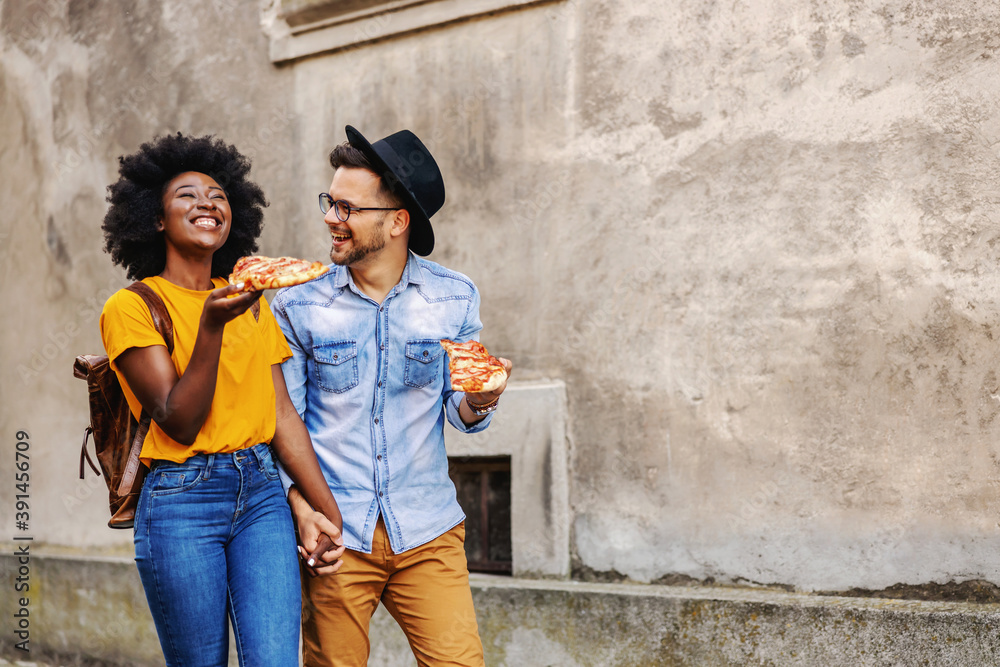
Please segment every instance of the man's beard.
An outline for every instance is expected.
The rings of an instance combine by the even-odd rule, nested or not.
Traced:
[[[378,222],[372,231],[366,243],[361,243],[358,238],[352,235],[352,240],[355,246],[347,254],[338,259],[336,255],[335,249],[331,248],[330,258],[335,264],[343,266],[349,266],[360,261],[369,255],[383,249],[385,245],[385,241],[383,233],[385,218],[384,213],[382,217]]]

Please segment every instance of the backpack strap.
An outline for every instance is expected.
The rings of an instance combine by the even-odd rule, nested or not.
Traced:
[[[154,326],[163,338],[167,348],[168,354],[172,354],[174,346],[172,319],[161,297],[145,283],[136,281],[126,288],[139,295],[148,306],[154,322]],[[151,424],[151,416],[142,408],[135,433],[132,441],[128,457],[117,492],[121,496],[127,495],[132,488],[136,478],[142,467],[140,455],[143,444]]]
[[[127,289],[139,295],[147,305],[153,318],[154,326],[164,339],[169,355],[173,350],[173,334],[172,319],[160,296],[146,284],[138,280],[127,287]],[[255,301],[250,309],[256,321],[259,321],[260,309],[260,301]]]
[[[150,311],[154,322],[154,326],[164,339],[167,348],[168,354],[172,354],[174,345],[172,319],[162,299],[152,288],[140,281],[136,281],[126,288],[140,296],[146,304]]]

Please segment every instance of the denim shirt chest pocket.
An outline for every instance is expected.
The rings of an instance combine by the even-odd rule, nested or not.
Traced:
[[[317,385],[323,390],[335,393],[340,393],[350,390],[359,384],[359,377],[356,341],[339,341],[318,345],[313,349],[314,375]]]
[[[425,387],[444,374],[440,361],[445,352],[438,339],[432,340],[415,340],[407,341],[405,351],[406,356],[404,382],[408,386],[419,388]]]

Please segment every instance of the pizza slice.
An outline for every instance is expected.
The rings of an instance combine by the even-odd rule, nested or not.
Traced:
[[[228,282],[235,285],[243,282],[245,290],[261,290],[287,287],[304,283],[328,273],[328,267],[321,263],[287,257],[272,258],[261,256],[246,256],[237,261]]]
[[[439,342],[449,355],[449,367],[452,390],[473,393],[493,391],[502,386],[508,375],[503,365],[497,358],[490,355],[482,344],[474,340],[463,343],[459,343],[444,338]]]

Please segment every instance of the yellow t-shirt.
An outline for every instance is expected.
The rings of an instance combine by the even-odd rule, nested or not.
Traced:
[[[143,446],[140,458],[148,465],[153,458],[181,462],[196,454],[233,452],[259,443],[269,443],[274,436],[276,422],[275,397],[271,366],[290,358],[291,351],[265,300],[261,297],[259,322],[249,310],[227,324],[223,336],[215,394],[206,420],[192,445],[186,447],[171,438],[153,421]],[[154,327],[152,316],[142,297],[123,288],[109,298],[100,316],[100,327],[105,348],[132,412],[138,418],[142,408],[114,362],[127,349],[166,344]],[[173,321],[174,345],[172,360],[179,376],[183,375],[192,355],[204,303],[211,291],[186,290],[158,276],[142,280],[162,298]],[[227,284],[223,278],[213,278],[214,286],[221,287]]]

